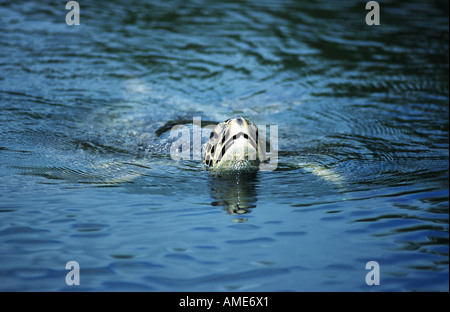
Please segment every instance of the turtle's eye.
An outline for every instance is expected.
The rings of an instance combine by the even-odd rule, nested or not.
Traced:
[[[211,140],[214,136],[214,132],[211,132],[209,137]]]

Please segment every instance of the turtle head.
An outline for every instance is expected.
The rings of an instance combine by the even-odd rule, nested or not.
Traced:
[[[218,124],[210,134],[209,140],[206,145],[204,154],[203,163],[210,169],[218,171],[237,170],[256,170],[263,158],[262,151],[258,146],[258,128],[254,123],[242,117],[234,117]]]

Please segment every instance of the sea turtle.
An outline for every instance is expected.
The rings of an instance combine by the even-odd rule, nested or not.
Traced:
[[[204,152],[203,162],[208,169],[219,172],[248,171],[256,171],[261,163],[265,161],[265,148],[260,147],[259,143],[258,130],[257,126],[252,122],[242,117],[238,117],[230,118],[218,124],[210,134],[209,140],[206,144]]]

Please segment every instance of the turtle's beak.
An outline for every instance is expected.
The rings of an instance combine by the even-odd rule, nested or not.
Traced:
[[[211,132],[210,139],[205,148],[204,163],[213,170],[221,171],[247,169],[251,170],[259,168],[259,165],[263,158],[262,152],[258,145],[258,131],[255,124],[241,117],[235,117],[227,120],[217,125],[213,132]]]
[[[235,169],[246,167],[250,165],[257,165],[259,160],[258,158],[256,126],[254,124],[250,124],[247,120],[241,117],[228,120],[227,129],[224,134],[222,148],[219,163],[218,165],[226,168]]]

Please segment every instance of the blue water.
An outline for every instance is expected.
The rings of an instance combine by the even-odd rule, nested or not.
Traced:
[[[448,1],[380,1],[380,26],[365,25],[365,1],[110,1],[99,3],[80,1],[80,26],[67,26],[65,3],[47,0],[0,3],[0,291],[449,291],[448,197],[449,193],[449,62]],[[278,125],[279,159],[277,170],[248,175],[214,176],[196,160],[173,160],[170,155],[169,125],[191,125],[194,116],[208,122],[219,122],[239,114],[261,125]],[[379,262],[380,285],[368,286],[365,281],[367,261]],[[80,285],[66,285],[66,262],[77,261],[80,267]]]

